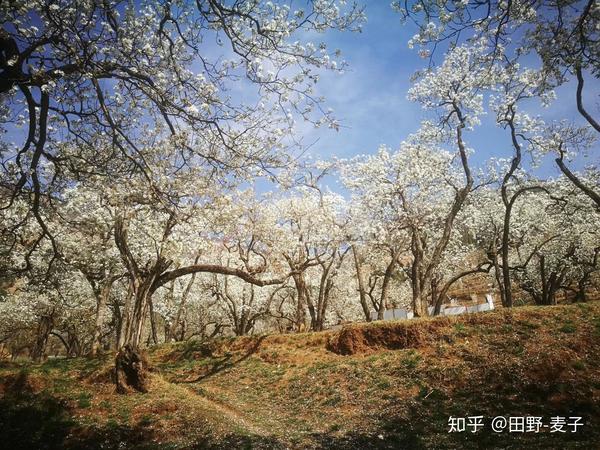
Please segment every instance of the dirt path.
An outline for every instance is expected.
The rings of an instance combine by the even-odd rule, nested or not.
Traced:
[[[217,413],[223,416],[224,423],[231,423],[249,433],[264,437],[271,437],[272,433],[254,423],[246,417],[241,411],[227,403],[203,395],[193,388],[197,385],[193,384],[185,385],[174,383],[161,379],[161,382],[168,384],[170,389],[181,394],[183,397],[192,398],[194,402],[198,402],[206,409]],[[216,388],[204,386],[200,387],[212,393],[219,394]]]

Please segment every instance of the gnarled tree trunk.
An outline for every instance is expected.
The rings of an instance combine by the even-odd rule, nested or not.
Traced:
[[[256,277],[251,273],[233,267],[205,264],[196,264],[167,271],[173,262],[163,256],[160,252],[152,262],[147,262],[144,267],[139,265],[129,247],[127,240],[127,224],[124,217],[116,217],[114,232],[115,241],[130,280],[130,286],[131,294],[134,299],[133,311],[129,320],[124,334],[121,338],[123,342],[118,351],[115,362],[115,380],[118,392],[126,392],[129,387],[145,393],[148,389],[147,371],[148,367],[147,360],[140,346],[145,328],[145,323],[150,311],[153,294],[158,288],[182,276],[202,272],[236,276],[254,285],[263,286],[283,283],[287,276],[282,279],[277,278],[264,280]],[[173,213],[165,225],[163,240],[167,238],[176,222]]]
[[[146,356],[140,349],[128,344],[120,349],[115,358],[115,380],[117,392],[122,393],[130,392],[132,388],[143,393],[148,392],[149,383],[148,378],[148,364]]]
[[[124,341],[124,345],[120,347],[116,357],[115,366],[115,380],[118,392],[123,393],[128,392],[130,387],[140,392],[148,392],[148,387],[147,374],[148,366],[147,359],[141,346],[146,320],[149,316],[151,305],[151,298],[153,291],[152,286],[156,276],[148,276],[141,282],[134,280],[133,285],[134,295],[135,301],[133,307],[133,313],[131,319],[131,324],[128,328]],[[161,262],[159,259],[157,266],[161,266]],[[158,270],[154,273],[159,274]]]

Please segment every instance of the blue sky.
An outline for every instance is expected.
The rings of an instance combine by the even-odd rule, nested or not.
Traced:
[[[407,43],[417,30],[411,23],[401,23],[399,15],[392,10],[387,1],[366,1],[367,22],[362,33],[350,33],[330,32],[321,37],[332,49],[339,48],[350,67],[344,74],[328,73],[323,74],[317,90],[326,97],[326,106],[333,108],[336,116],[342,124],[340,131],[314,129],[306,125],[297,127],[307,143],[315,142],[308,152],[314,159],[326,159],[334,156],[345,158],[360,154],[374,153],[382,143],[395,149],[409,134],[417,130],[421,120],[427,117],[427,112],[422,110],[419,105],[407,100],[406,95],[411,84],[410,79],[414,72],[425,67],[428,61],[419,57],[417,49],[409,49]],[[481,165],[491,157],[511,157],[512,150],[507,132],[496,127],[491,116],[485,116],[479,128],[466,136],[469,145],[476,150],[472,158],[474,165]],[[570,83],[557,90],[557,99],[548,110],[531,105],[529,113],[541,113],[547,119],[567,119],[584,123],[576,110],[574,85]],[[598,95],[600,88],[599,80],[588,77],[586,81],[587,102],[589,110],[597,114]],[[560,172],[551,161],[546,161],[536,172],[541,176],[556,176]],[[590,161],[579,160],[574,165],[579,168]],[[436,61],[440,61],[443,55],[440,51],[436,56]]]
[[[386,1],[368,2],[366,7],[367,21],[361,33],[350,33],[330,32],[323,36],[329,47],[341,49],[343,59],[349,63],[349,68],[342,74],[329,72],[322,75],[317,90],[326,97],[326,105],[333,109],[342,126],[339,132],[328,130],[314,131],[307,127],[302,128],[307,142],[320,139],[311,149],[311,154],[324,158],[330,156],[347,157],[358,154],[374,152],[381,143],[395,147],[409,134],[418,128],[421,114],[420,106],[405,99],[411,77],[415,70],[424,66],[425,61],[418,56],[417,51],[408,49],[407,43],[416,31],[414,26],[400,24],[399,14],[394,13]]]
[[[407,100],[406,95],[411,84],[410,79],[414,72],[425,67],[428,61],[419,57],[417,49],[409,49],[407,43],[417,30],[411,22],[401,23],[400,16],[392,10],[388,0],[365,0],[367,21],[361,33],[330,31],[324,34],[310,35],[309,39],[315,41],[325,41],[332,51],[337,48],[342,50],[342,58],[350,64],[345,73],[323,72],[316,92],[326,97],[325,107],[331,107],[342,126],[338,132],[330,129],[315,129],[309,123],[299,123],[296,129],[304,144],[312,144],[306,154],[314,159],[347,158],[360,154],[374,153],[382,143],[394,149],[410,134],[417,130],[422,119],[428,116],[418,105]],[[507,132],[494,126],[493,117],[483,117],[483,125],[474,132],[467,133],[466,138],[469,145],[476,150],[471,163],[480,167],[491,157],[511,157],[512,151]],[[582,119],[576,110],[574,85],[570,83],[558,89],[558,97],[549,110],[542,111],[545,117],[551,119],[569,119],[583,124]],[[600,111],[599,105],[600,81],[589,76],[586,80],[586,106],[596,117]],[[555,176],[560,173],[550,159],[537,172],[541,177]],[[221,47],[210,41],[205,44],[208,55],[217,58],[227,52],[227,47]],[[5,139],[21,142],[24,130],[10,130]],[[572,166],[579,169],[591,160],[578,159]],[[234,95],[245,96],[244,84],[240,82]],[[439,62],[443,56],[440,51],[435,58]],[[599,162],[596,155],[591,161]],[[534,107],[530,112],[537,113]]]

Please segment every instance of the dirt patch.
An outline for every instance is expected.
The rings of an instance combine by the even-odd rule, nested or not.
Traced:
[[[384,322],[376,322],[368,324],[355,324],[346,326],[336,333],[330,335],[326,345],[327,350],[342,355],[352,355],[387,349],[391,350],[409,348],[418,348],[441,342],[452,343],[456,340],[456,330],[475,327],[487,327],[490,332],[508,324],[515,324],[515,313],[509,309],[493,313],[487,313],[467,314],[459,316],[446,316],[411,320]],[[529,317],[530,313],[526,310],[524,316]]]
[[[37,394],[43,391],[46,387],[46,383],[42,376],[28,373],[24,371],[18,373],[9,375],[0,382],[0,394],[4,395],[7,394]]]
[[[114,384],[115,379],[115,368],[110,366],[102,367],[94,371],[90,374],[81,378],[89,383],[94,384]]]
[[[202,342],[190,341],[182,344],[170,345],[167,347],[166,351],[161,348],[155,349],[151,352],[152,360],[164,362],[173,362],[181,360],[197,360],[209,357],[213,357],[218,351],[219,348],[216,341]]]
[[[152,360],[164,362],[174,362],[182,360],[200,360],[206,358],[214,358],[229,357],[233,354],[248,354],[256,352],[260,347],[266,336],[242,336],[244,337],[216,339],[211,341],[191,341],[174,345],[169,347],[168,351],[159,349],[152,352]]]
[[[437,341],[450,341],[452,335],[450,327],[451,321],[445,318],[420,322],[398,322],[386,324],[379,323],[374,325],[357,327],[353,326],[346,327],[331,337],[327,344],[327,349],[337,354],[344,355],[351,355],[365,353],[376,350],[387,349],[391,350],[422,347]]]
[[[574,352],[558,348],[556,349],[549,349],[547,353],[535,355],[529,357],[528,368],[526,375],[531,382],[537,384],[552,384],[566,380],[570,380],[572,376],[571,371],[573,362],[577,356]]]
[[[222,352],[238,352],[243,353],[254,352],[260,347],[261,343],[265,338],[265,336],[242,336],[231,340],[223,345]]]
[[[162,415],[166,413],[173,413],[179,409],[178,405],[174,400],[164,399],[166,400],[161,400],[154,404],[150,406],[149,410],[154,414],[158,415]]]

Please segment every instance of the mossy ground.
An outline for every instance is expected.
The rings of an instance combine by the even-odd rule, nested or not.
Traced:
[[[0,368],[0,429],[3,448],[174,448],[343,448],[354,449],[383,448],[501,448],[530,449],[597,448],[600,441],[600,303],[551,307],[526,307],[462,317],[352,325],[343,333],[330,332],[224,339],[210,343],[191,342],[157,346],[150,351],[152,389],[148,394],[116,395],[110,377],[113,354],[94,359],[53,359],[41,365],[26,363],[4,363]],[[492,433],[488,420],[496,416],[542,416],[546,424],[552,416],[583,416],[584,426],[576,433],[549,433],[547,428],[538,433]],[[476,433],[448,433],[448,417],[484,415],[487,426]],[[342,339],[353,339],[352,354],[344,356],[334,352]]]

